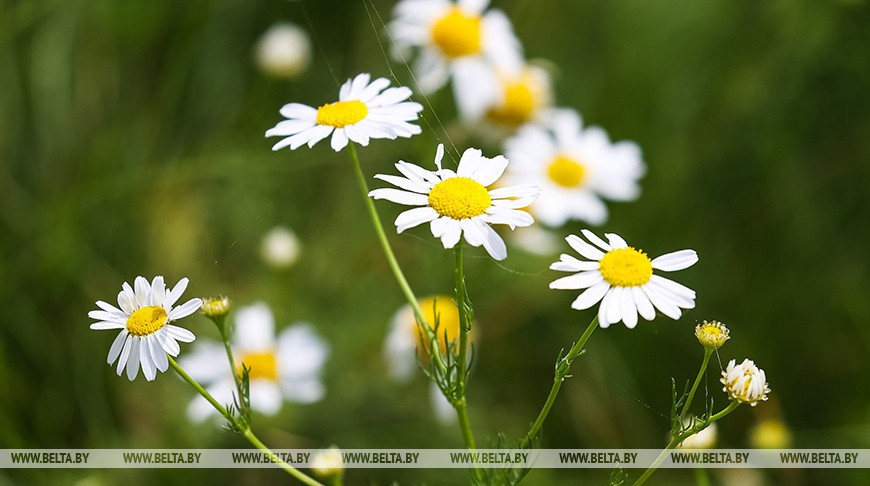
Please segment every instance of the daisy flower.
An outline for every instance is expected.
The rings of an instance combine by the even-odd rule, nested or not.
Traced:
[[[426,359],[427,355],[423,349],[429,349],[429,342],[421,342],[420,335],[412,308],[406,304],[396,311],[390,322],[390,330],[384,345],[383,354],[390,377],[398,382],[408,382],[417,367],[418,358]],[[441,352],[446,352],[448,342],[453,342],[459,334],[460,319],[458,309],[452,297],[441,295],[420,298],[419,304],[428,325],[434,326],[437,318],[438,325],[437,332]],[[445,425],[453,424],[457,419],[454,408],[443,395],[437,385],[432,381],[429,392],[431,406],[438,422]],[[477,340],[478,333],[476,325],[468,335],[473,343]]]
[[[267,415],[274,415],[279,411],[284,400],[302,403],[312,403],[321,399],[326,392],[319,378],[328,353],[328,347],[309,324],[301,323],[289,326],[280,332],[276,340],[274,319],[270,309],[264,302],[240,308],[236,315],[231,342],[235,362],[239,369],[230,371],[223,343],[211,340],[202,340],[180,362],[183,368],[200,383],[221,403],[232,403],[236,388],[232,373],[241,374],[242,362],[249,368],[251,408]],[[188,416],[195,421],[200,421],[217,411],[203,398],[198,395],[188,406]]]
[[[496,71],[515,72],[522,64],[521,46],[514,34],[510,22],[505,14],[498,10],[486,10],[489,0],[459,0],[455,3],[448,0],[404,0],[395,5],[393,20],[388,27],[399,55],[414,49],[419,50],[414,66],[414,73],[422,91],[427,94],[440,88],[452,77],[454,93],[458,107],[464,118],[476,119],[499,98],[499,84]]]
[[[88,316],[99,321],[90,325],[93,330],[122,329],[110,347],[107,361],[111,366],[117,359],[117,373],[119,377],[126,366],[128,380],[136,379],[140,366],[148,382],[154,380],[158,371],[165,372],[169,365],[167,355],[178,356],[180,348],[177,342],[192,342],[196,337],[189,330],[170,324],[176,320],[189,316],[199,310],[203,300],[196,297],[179,306],[174,306],[188,285],[188,278],[182,278],[171,290],[166,289],[163,276],[155,276],[150,284],[142,275],[134,279],[134,288],[125,281],[117,298],[119,309],[103,301],[95,302],[100,310],[89,311]]]
[[[430,171],[400,160],[395,166],[405,177],[378,174],[374,177],[395,185],[401,189],[384,188],[371,191],[368,195],[376,199],[385,199],[399,204],[421,206],[401,213],[395,221],[399,234],[405,230],[428,222],[433,236],[440,238],[445,248],[453,248],[463,235],[467,243],[475,247],[483,246],[493,259],[502,260],[507,256],[505,244],[501,237],[491,228],[490,224],[506,224],[512,228],[530,226],[535,221],[528,213],[519,209],[527,206],[537,198],[540,192],[537,186],[527,184],[488,190],[501,176],[508,164],[508,160],[502,156],[491,158],[483,157],[481,150],[469,148],[462,155],[456,172],[442,168],[441,164],[444,153],[443,145],[439,144],[435,159],[437,171]]]
[[[701,345],[707,348],[714,349],[720,348],[730,337],[730,331],[722,322],[714,321],[705,321],[695,327],[695,335]]]
[[[621,321],[630,329],[636,326],[639,314],[648,321],[655,319],[655,309],[675,320],[680,318],[682,309],[694,308],[696,292],[678,283],[654,274],[652,270],[675,271],[688,268],[698,261],[697,252],[689,249],[669,253],[651,260],[644,252],[628,245],[624,239],[614,233],[606,233],[607,243],[586,228],[581,231],[591,244],[574,235],[570,235],[565,239],[571,247],[586,260],[581,260],[567,254],[562,254],[559,261],[552,264],[549,269],[577,273],[551,282],[549,288],[554,289],[585,289],[570,306],[578,310],[588,309],[600,301],[598,315],[600,326],[605,329],[611,324]]]
[[[580,116],[573,110],[551,110],[547,116],[549,128],[536,125],[527,125],[521,128],[515,136],[506,142],[506,155],[513,162],[505,178],[509,182],[519,180],[535,183],[542,188],[542,196],[529,208],[535,217],[548,226],[559,227],[569,220],[581,220],[598,226],[606,221],[608,212],[601,198],[619,201],[629,201],[637,198],[640,191],[637,181],[644,175],[645,169],[640,150],[636,144],[626,141],[611,143],[606,132],[598,127],[582,128]]]
[[[368,145],[370,139],[410,137],[421,132],[421,128],[408,122],[418,119],[422,107],[419,103],[405,101],[412,95],[408,87],[397,87],[386,89],[391,83],[387,78],[378,78],[370,83],[370,75],[364,72],[340,86],[339,101],[315,108],[297,103],[285,104],[279,112],[287,119],[265,132],[266,137],[278,136],[285,137],[273,146],[272,151],[288,146],[293,150],[305,144],[310,147],[332,134],[331,147],[338,152],[347,145],[349,140],[364,146]]]
[[[512,129],[537,120],[551,103],[552,95],[552,89],[550,77],[546,70],[540,67],[528,64],[515,72],[502,72],[498,74],[499,86],[499,95],[496,101],[486,112],[486,120],[495,124]]]
[[[747,403],[754,407],[760,401],[765,401],[768,399],[767,394],[771,391],[766,380],[765,372],[756,366],[752,360],[746,359],[740,364],[736,366],[736,362],[733,358],[722,373],[721,381],[724,386],[723,391],[727,392],[731,400],[743,403]]]

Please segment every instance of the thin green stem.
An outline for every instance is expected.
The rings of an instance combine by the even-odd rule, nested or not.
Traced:
[[[250,428],[246,428],[241,434],[258,449],[270,456],[270,460],[276,464],[286,472],[304,484],[311,486],[322,486],[324,485],[291,466],[281,459],[254,434]]]
[[[463,245],[460,241],[455,248],[455,283],[456,301],[459,313],[459,349],[457,359],[457,381],[456,396],[454,400],[454,407],[457,413],[460,427],[466,447],[471,450],[476,449],[476,444],[467,411],[466,392],[467,363],[468,332],[471,327],[471,320],[468,314],[470,307],[465,283],[463,253]],[[482,480],[482,473],[476,467],[473,471],[477,479]]]
[[[703,468],[695,468],[694,470],[695,474],[696,486],[710,486],[710,479],[708,475],[707,470]]]
[[[735,410],[741,403],[733,400],[726,408],[713,415],[706,420],[698,423],[689,429],[678,435],[672,438],[653,463],[634,484],[634,486],[640,486],[655,472],[667,456],[668,451],[673,449],[687,438],[699,432],[711,424],[723,418]]]
[[[431,326],[426,319],[420,307],[417,299],[406,279],[394,255],[373,201],[369,196],[369,190],[354,144],[349,142],[348,149],[353,165],[355,175],[370,218],[376,231],[377,237],[393,274],[405,297],[411,307],[419,325],[418,326],[431,342],[437,339]],[[438,365],[443,371],[447,368],[438,352],[430,352]]]
[[[572,347],[566,355],[560,358],[556,366],[556,370],[554,374],[554,380],[549,394],[537,418],[526,436],[520,444],[521,448],[525,448],[529,446],[532,440],[540,431],[559,393],[561,386],[567,375],[570,369],[571,363],[583,352],[583,348],[594,331],[598,326],[599,321],[596,315],[579,339]]]
[[[225,349],[228,361],[230,365],[237,392],[238,402],[239,407],[246,407],[242,387],[241,379],[236,366],[229,337],[226,332],[225,328],[222,325],[220,328],[221,336]]]
[[[705,374],[713,349],[705,346],[705,354],[700,369],[689,393],[680,415],[680,420],[683,421],[687,414],[696,392]]]
[[[323,486],[323,485],[300,471],[294,468],[282,460],[270,449],[262,443],[251,430],[249,426],[228,412],[226,408],[223,406],[194,379],[170,356],[167,356],[172,369],[197,391],[202,396],[223,416],[235,426],[248,441],[258,449],[270,455],[272,462],[276,463],[286,472],[304,484],[311,486]]]
[[[202,396],[224,417],[234,423],[236,423],[236,419],[230,414],[224,406],[223,406],[195,380],[183,370],[171,356],[167,356],[171,367],[189,384]]]

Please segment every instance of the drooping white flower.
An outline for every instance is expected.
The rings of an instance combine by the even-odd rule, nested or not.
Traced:
[[[574,235],[570,235],[565,239],[571,247],[586,260],[581,260],[567,254],[562,254],[559,261],[549,266],[553,270],[577,273],[550,282],[550,289],[585,289],[570,306],[578,310],[587,309],[601,301],[598,312],[599,323],[602,329],[622,320],[628,328],[635,328],[639,314],[648,321],[655,319],[656,309],[675,320],[680,318],[682,309],[694,308],[695,292],[687,287],[653,273],[654,269],[662,271],[675,271],[688,268],[699,260],[695,250],[680,250],[651,259],[642,251],[629,246],[618,234],[606,233],[607,243],[589,230],[583,229],[582,233],[591,244]]]
[[[443,87],[452,77],[454,94],[460,112],[465,119],[477,119],[499,99],[500,92],[497,72],[517,72],[522,64],[522,50],[506,15],[498,9],[486,10],[490,0],[459,0],[455,2],[447,0],[402,0],[394,8],[394,18],[388,27],[397,48],[397,53],[402,60],[413,49],[419,50],[413,66],[415,75],[420,87],[425,94]]]
[[[411,90],[406,87],[388,88],[390,81],[385,78],[378,78],[370,83],[370,74],[363,73],[344,83],[340,89],[339,101],[315,108],[299,103],[290,103],[283,106],[279,113],[288,118],[266,132],[265,137],[279,136],[284,138],[273,146],[272,151],[289,146],[293,150],[306,144],[310,147],[332,134],[331,145],[336,152],[342,149],[351,141],[367,147],[370,139],[394,139],[398,137],[408,138],[421,132],[420,127],[409,122],[418,119],[422,107],[419,103],[405,101],[412,95]]]
[[[522,127],[517,134],[506,142],[506,154],[512,163],[505,176],[507,184],[524,181],[540,185],[543,194],[529,209],[546,226],[558,227],[570,220],[581,220],[598,226],[606,221],[608,213],[602,198],[617,201],[629,201],[637,198],[640,191],[637,181],[646,173],[639,146],[630,141],[611,143],[606,132],[598,127],[582,128],[580,117],[574,110],[559,109],[549,111],[547,127],[535,124]]]
[[[721,381],[724,386],[723,391],[727,392],[730,399],[743,403],[747,403],[755,407],[759,401],[766,401],[770,392],[765,373],[762,369],[758,368],[752,360],[746,359],[738,366],[733,358],[722,373]]]
[[[132,287],[125,281],[117,298],[119,308],[100,300],[95,303],[101,310],[90,311],[88,316],[99,321],[90,325],[93,330],[122,329],[110,347],[107,362],[111,365],[117,360],[117,373],[119,377],[125,368],[128,379],[132,381],[137,376],[140,366],[147,380],[152,382],[158,371],[165,372],[169,365],[167,355],[178,356],[180,348],[177,342],[192,342],[195,338],[193,332],[170,323],[195,313],[200,307],[203,301],[196,297],[179,306],[174,306],[188,285],[188,278],[182,278],[171,290],[166,289],[163,276],[156,276],[150,284],[144,277],[137,276]]]
[[[259,68],[268,75],[279,78],[294,78],[306,70],[310,63],[311,57],[311,42],[305,30],[294,24],[287,22],[279,22],[270,27],[261,37],[258,41],[255,50],[256,61]]]
[[[231,371],[223,344],[216,341],[203,339],[180,362],[182,367],[221,403],[233,403],[233,397],[236,391],[233,373],[241,375],[243,363],[249,368],[251,408],[267,415],[274,415],[280,410],[284,400],[300,403],[312,403],[320,400],[326,394],[320,376],[328,354],[328,346],[316,333],[309,323],[297,323],[283,329],[276,338],[274,318],[270,309],[265,303],[260,302],[239,309],[236,315],[231,342],[235,362],[238,369]],[[200,421],[217,412],[203,397],[197,396],[188,406],[188,416],[195,421]]]
[[[508,164],[508,160],[501,155],[491,159],[483,156],[481,150],[469,148],[462,155],[456,172],[442,168],[441,164],[444,153],[443,145],[438,145],[435,161],[437,171],[430,171],[400,160],[395,166],[404,177],[379,174],[374,177],[393,184],[401,189],[384,188],[371,191],[369,195],[375,199],[384,199],[404,205],[420,206],[401,213],[395,221],[399,233],[424,223],[429,223],[433,236],[440,238],[445,248],[453,248],[462,236],[469,245],[476,247],[483,246],[494,259],[503,260],[507,255],[505,244],[501,237],[491,228],[490,224],[506,224],[512,228],[532,225],[534,220],[528,213],[519,209],[527,206],[537,198],[540,192],[536,186],[527,184],[489,189],[501,176]]]

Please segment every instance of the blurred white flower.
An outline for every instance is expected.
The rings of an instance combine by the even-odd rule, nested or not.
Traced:
[[[397,381],[406,382],[410,379],[417,368],[417,359],[427,360],[428,355],[425,349],[429,348],[428,343],[422,343],[414,315],[410,305],[406,304],[396,311],[390,320],[390,329],[383,350],[383,355],[387,365],[387,371],[391,378]],[[459,334],[460,319],[458,310],[452,297],[440,295],[421,298],[419,304],[425,319],[431,326],[435,326],[437,317],[437,333],[441,353],[447,350],[447,343],[455,341]],[[456,422],[456,412],[433,381],[430,385],[430,402],[438,422],[446,425]],[[469,341],[475,341],[478,333],[474,328],[469,334]]]
[[[453,248],[463,235],[466,242],[473,247],[483,246],[492,258],[503,261],[508,255],[503,239],[492,229],[491,224],[505,224],[512,228],[532,225],[534,221],[529,213],[519,209],[527,206],[538,197],[540,190],[536,186],[528,184],[487,189],[501,177],[509,162],[503,155],[492,158],[483,157],[481,150],[469,148],[462,155],[456,172],[442,168],[443,145],[439,144],[435,158],[436,172],[402,161],[397,162],[396,167],[405,177],[379,174],[374,177],[393,184],[401,189],[386,188],[373,190],[368,194],[375,199],[385,199],[395,203],[413,206],[419,206],[401,213],[395,221],[399,233],[424,223],[429,223],[433,236],[440,239],[445,249]]]
[[[715,421],[699,432],[686,438],[682,443],[677,446],[678,448],[689,449],[708,449],[714,447],[718,436],[718,430]],[[693,425],[695,418],[689,414],[683,421],[683,425],[687,428]]]
[[[515,72],[501,72],[497,75],[499,83],[499,95],[494,104],[487,109],[485,119],[494,124],[511,129],[515,129],[520,126],[538,120],[549,106],[552,100],[552,87],[549,73],[543,68],[530,64],[526,64],[519,70]]]
[[[250,400],[252,409],[267,415],[274,415],[279,411],[284,400],[301,403],[312,403],[320,400],[326,394],[320,376],[328,354],[328,346],[316,333],[310,324],[303,323],[295,324],[283,329],[275,338],[275,322],[271,311],[265,303],[260,302],[239,309],[236,315],[231,343],[237,370],[230,370],[225,349],[222,343],[212,340],[200,340],[192,351],[179,362],[184,369],[221,403],[233,403],[233,396],[236,389],[232,373],[241,374],[242,362],[250,368]],[[197,396],[188,406],[188,416],[195,421],[200,421],[217,412],[203,397]]]
[[[295,233],[291,230],[282,226],[277,226],[268,231],[263,237],[260,250],[261,256],[266,263],[275,268],[286,268],[292,266],[298,259],[300,252],[300,243]]]
[[[88,316],[99,321],[90,325],[93,330],[122,329],[110,347],[107,362],[111,365],[118,359],[117,372],[119,377],[126,366],[128,380],[135,380],[140,366],[147,381],[153,381],[158,371],[165,372],[169,365],[167,355],[178,356],[180,348],[177,342],[192,342],[196,337],[189,330],[170,324],[176,320],[189,316],[199,310],[203,300],[196,297],[179,306],[174,306],[188,285],[188,278],[181,278],[172,290],[166,289],[163,276],[156,276],[150,284],[142,275],[134,280],[135,290],[125,281],[117,298],[119,308],[100,300],[95,303],[101,310],[89,311]]]
[[[580,260],[568,254],[562,254],[559,261],[549,267],[553,270],[577,273],[550,282],[550,288],[564,290],[585,289],[570,306],[578,310],[588,309],[600,301],[598,315],[600,327],[607,328],[612,324],[621,321],[630,329],[637,325],[639,314],[648,321],[655,319],[655,309],[676,320],[681,316],[681,309],[694,308],[696,292],[678,283],[654,274],[652,270],[675,271],[688,268],[699,260],[695,250],[682,250],[666,254],[651,260],[643,251],[631,247],[618,234],[606,233],[607,243],[589,230],[583,229],[582,233],[591,244],[574,235],[570,235],[565,239],[574,250],[588,260]]]
[[[722,373],[721,381],[724,386],[723,391],[727,392],[731,400],[756,406],[759,401],[766,401],[770,392],[764,371],[756,366],[752,360],[746,359],[738,366],[733,358]]]
[[[598,127],[582,128],[580,117],[574,110],[549,110],[546,116],[548,128],[537,125],[526,125],[513,137],[506,142],[506,155],[512,162],[505,176],[506,183],[527,182],[539,185],[542,190],[541,196],[530,208],[533,215],[547,226],[558,227],[570,220],[581,220],[594,225],[603,224],[607,218],[607,208],[600,198],[621,201],[637,199],[640,191],[637,181],[646,173],[639,146],[630,141],[611,143],[606,132]]]
[[[340,88],[339,101],[322,105],[316,108],[297,103],[286,104],[280,110],[281,115],[289,119],[280,122],[265,133],[266,137],[280,136],[285,137],[272,147],[273,151],[289,146],[292,151],[306,144],[310,147],[332,134],[331,147],[336,151],[340,151],[351,141],[367,147],[370,139],[394,139],[398,137],[408,138],[421,132],[421,128],[408,122],[417,120],[422,109],[420,104],[406,101],[412,94],[408,87],[388,88],[390,81],[383,77],[370,82],[370,74],[363,73],[344,83]]]
[[[280,78],[292,78],[298,76],[307,69],[311,60],[311,42],[306,31],[297,25],[286,22],[281,22],[273,25],[261,36],[256,45],[255,56],[258,67],[268,75]]]
[[[459,0],[455,3],[447,0],[401,0],[394,8],[394,18],[388,27],[397,48],[397,57],[405,57],[413,48],[419,51],[413,67],[416,78],[422,91],[428,93],[440,88],[452,77],[454,93],[459,110],[465,119],[477,119],[491,106],[498,101],[500,95],[499,82],[495,72],[517,72],[522,64],[522,50],[506,15],[499,10],[486,10],[490,0]]]
[[[311,470],[314,475],[322,479],[330,479],[342,476],[345,468],[341,450],[335,446],[331,446],[330,448],[321,450],[313,454],[311,458]]]
[[[531,226],[518,228],[511,233],[510,237],[513,244],[532,254],[543,256],[551,256],[555,254],[559,251],[561,243],[561,238],[552,231],[540,225],[533,225]]]

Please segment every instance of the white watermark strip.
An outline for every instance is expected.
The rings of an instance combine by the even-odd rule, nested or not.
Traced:
[[[534,449],[528,450],[482,449],[471,451],[464,449],[352,449],[341,451],[345,468],[423,468],[428,469],[475,468],[618,468],[644,469],[650,466],[661,453],[661,449]],[[300,468],[309,468],[319,449],[277,449],[271,454],[249,449],[0,449],[0,468],[272,468],[282,461]],[[681,449],[667,452],[660,468],[870,468],[870,449]]]

